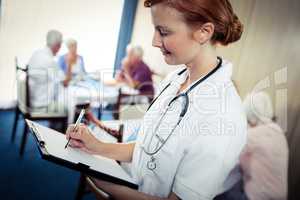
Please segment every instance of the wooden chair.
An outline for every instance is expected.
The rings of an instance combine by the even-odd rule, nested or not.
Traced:
[[[143,117],[149,105],[152,101],[154,97],[154,94],[131,94],[127,92],[122,90],[120,87],[117,102],[114,106],[113,109],[113,115],[114,119],[118,120],[119,119],[126,119],[124,120],[133,119],[138,119]],[[153,84],[154,89],[154,93],[157,93],[158,88],[157,87],[161,82],[164,78],[164,75],[156,72],[152,70],[151,73]]]
[[[65,131],[67,124],[67,113],[65,110],[61,111],[61,109],[56,110],[51,110],[43,111],[31,108],[30,99],[29,77],[28,74],[28,65],[24,68],[20,68],[16,62],[17,87],[17,105],[15,111],[15,118],[12,132],[11,141],[13,142],[15,138],[19,117],[21,114],[24,119],[35,120],[45,120],[49,121],[53,123],[62,123],[62,130],[60,131]],[[23,155],[26,142],[28,134],[28,127],[24,121],[25,126],[21,142],[20,151],[20,156]]]
[[[115,199],[108,194],[103,191],[97,187],[89,177],[86,177],[86,182],[87,186],[95,195],[97,200],[112,200]]]
[[[153,98],[153,94],[148,95],[144,94],[132,94],[124,93],[120,87],[117,102],[114,106],[113,109],[113,116],[115,120],[122,119],[127,119],[127,120],[131,119],[135,119],[142,118],[146,111],[149,105]]]
[[[80,179],[78,189],[76,195],[75,200],[81,200],[85,194],[92,192],[95,196],[97,200],[113,200],[113,198],[108,194],[103,191],[96,186],[89,177],[82,173],[81,172]]]

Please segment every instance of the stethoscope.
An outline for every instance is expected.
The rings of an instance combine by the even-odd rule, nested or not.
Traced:
[[[143,146],[142,147],[143,151],[149,156],[150,156],[150,160],[147,163],[147,168],[152,171],[156,169],[156,166],[155,159],[154,155],[158,153],[162,148],[171,136],[173,133],[176,127],[178,126],[182,119],[185,115],[186,114],[189,107],[189,98],[188,94],[197,86],[202,82],[204,81],[218,70],[222,65],[222,60],[220,57],[216,57],[219,61],[217,66],[207,74],[191,86],[186,92],[179,94],[172,99],[171,100],[168,104],[166,109],[164,111],[160,117],[157,124],[154,129],[154,131],[151,138],[147,148],[148,150]],[[176,124],[172,129],[166,139],[161,138],[157,133],[158,128],[159,128],[161,123],[169,109],[175,101],[180,98],[183,98],[183,106],[179,116],[179,118]],[[158,96],[152,101],[147,110],[148,111],[155,102],[162,94],[171,84],[171,81],[170,83],[166,85],[164,89],[160,92]],[[158,141],[153,151],[149,151],[149,148],[152,142],[154,136],[158,138]],[[185,68],[177,74],[179,76],[183,74],[187,69],[188,68]],[[161,143],[161,145],[158,144]]]

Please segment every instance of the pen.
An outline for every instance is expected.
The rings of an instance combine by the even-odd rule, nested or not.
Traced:
[[[79,116],[76,121],[75,124],[73,131],[76,131],[77,127],[80,123],[85,113],[85,111],[86,110],[82,109],[79,115]],[[70,137],[69,139],[66,145],[65,144],[65,149],[66,149],[71,139]]]

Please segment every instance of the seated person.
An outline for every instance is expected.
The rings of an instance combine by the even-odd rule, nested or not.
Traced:
[[[144,63],[143,58],[143,51],[141,47],[140,46],[136,46],[128,45],[126,51],[127,51],[127,55],[126,56],[122,61],[121,71],[116,75],[116,82],[119,83],[124,83],[130,87],[136,89],[138,89],[141,95],[142,94],[149,95],[150,97],[154,95],[154,91],[152,77],[152,73],[148,66]]]
[[[30,98],[31,108],[43,109],[46,108],[48,112],[50,107],[54,107],[52,103],[56,103],[58,96],[60,84],[64,79],[63,73],[58,66],[54,58],[61,46],[62,40],[62,35],[59,31],[55,30],[50,30],[47,34],[46,40],[47,44],[45,48],[35,51],[29,60],[28,67],[29,80]],[[64,109],[64,107],[59,107]]]
[[[264,92],[254,93],[254,96],[247,96],[244,102],[245,110],[246,108],[247,117],[250,127],[248,131],[248,141],[245,149],[240,158],[241,166],[243,173],[244,189],[249,199],[255,199],[259,200],[270,199],[287,199],[287,183],[288,161],[288,145],[283,130],[271,120],[274,119],[273,108],[270,97]]]
[[[225,194],[226,198],[219,198],[223,200],[227,199],[234,200],[250,199],[257,200],[271,200],[269,199],[283,200],[287,199],[287,183],[288,161],[288,145],[283,131],[277,124],[272,121],[274,118],[272,105],[270,97],[264,92],[259,92],[247,96],[243,102],[247,117],[249,127],[248,130],[248,137],[247,144],[240,157],[240,164],[243,176],[243,180],[232,189]]]
[[[68,53],[64,55],[60,56],[58,61],[60,68],[64,71],[65,75],[64,86],[68,86],[70,81],[78,76],[79,77],[85,74],[86,72],[84,66],[84,64],[83,57],[77,54],[77,41],[73,39],[69,39],[66,41],[66,45],[68,49]]]

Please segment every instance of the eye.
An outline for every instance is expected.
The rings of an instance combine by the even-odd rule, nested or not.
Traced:
[[[164,37],[169,35],[169,33],[168,32],[160,31],[160,35]]]
[[[170,35],[169,34],[169,32],[165,30],[159,29],[158,30],[159,34],[163,37]]]

